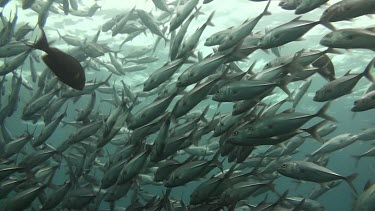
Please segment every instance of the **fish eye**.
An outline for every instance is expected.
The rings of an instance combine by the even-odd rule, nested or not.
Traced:
[[[238,131],[234,131],[232,134],[233,136],[237,136],[238,135]]]
[[[357,105],[358,103],[357,99],[355,102],[354,100],[354,105]]]
[[[281,166],[282,168],[286,168],[288,166],[286,164],[282,164]]]
[[[215,93],[220,94],[222,92],[219,90]]]

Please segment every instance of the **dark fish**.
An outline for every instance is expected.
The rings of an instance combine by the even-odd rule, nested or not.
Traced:
[[[54,73],[59,79],[63,83],[77,90],[83,90],[85,83],[85,73],[83,68],[79,62],[73,57],[56,48],[50,47],[47,40],[45,33],[43,29],[41,29],[42,35],[40,39],[36,43],[31,45],[25,44],[31,48],[38,49],[43,51],[48,54],[42,57],[44,62]]]

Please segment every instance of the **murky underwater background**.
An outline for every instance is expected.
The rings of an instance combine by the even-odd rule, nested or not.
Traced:
[[[101,7],[93,17],[77,17],[70,15],[56,14],[50,13],[46,24],[44,28],[50,42],[54,41],[53,46],[65,51],[73,48],[58,37],[57,29],[62,34],[70,34],[84,39],[93,37],[103,24],[116,15],[128,11],[135,6],[156,16],[162,13],[155,9],[151,1],[129,0],[103,0],[97,2]],[[204,14],[193,20],[186,34],[192,34],[207,18],[211,12],[215,11],[212,22],[216,25],[207,27],[200,40],[197,50],[205,56],[212,52],[212,48],[203,45],[205,39],[216,32],[241,23],[247,19],[255,17],[264,9],[266,2],[252,2],[244,0],[217,0],[202,6],[201,10]],[[339,128],[323,140],[345,133],[359,134],[363,129],[373,128],[375,123],[375,114],[373,110],[353,114],[350,110],[355,99],[359,98],[367,88],[370,83],[364,77],[356,86],[353,93],[334,100],[330,107],[328,113],[337,119]],[[341,150],[330,154],[328,168],[342,175],[346,176],[356,172],[359,176],[353,181],[360,194],[366,182],[374,178],[375,164],[372,157],[363,157],[356,168],[352,155],[360,154],[371,148],[373,143],[359,141]],[[152,72],[168,62],[169,45],[162,40],[153,55],[159,58],[156,62],[147,64],[147,69],[140,71],[128,73],[123,76],[112,76],[109,83],[113,84],[121,90],[122,85],[121,80],[135,92],[141,92],[143,83]],[[374,56],[374,52],[369,50],[343,50],[343,54],[329,54],[335,67],[337,78],[343,75],[349,70],[356,72],[362,72],[365,67]],[[32,132],[36,126],[35,134],[38,134],[44,125],[42,120],[35,122],[21,120],[23,106],[29,101],[35,90],[29,90],[22,87],[17,110],[12,116],[7,118],[4,125],[14,138],[23,135],[27,129]],[[101,32],[98,43],[105,43],[112,49],[119,50],[118,56],[122,57],[136,48],[148,46],[153,46],[157,37],[148,32],[141,34],[119,49],[120,44],[128,35],[119,35],[112,37],[110,32]],[[329,211],[350,210],[355,200],[349,186],[343,182],[317,200]],[[317,25],[304,36],[304,40],[290,43],[285,45],[280,48],[281,55],[290,55],[302,49],[308,49],[321,50],[326,48],[318,44],[323,35],[330,31],[323,26]],[[277,6],[278,1],[271,1],[270,11],[272,15],[263,17],[255,28],[254,32],[272,28],[296,18],[293,11],[284,10]],[[315,113],[323,104],[312,101],[315,92],[327,82],[320,75],[316,74],[312,77],[313,81],[308,91],[298,106],[297,111],[308,113]],[[317,184],[309,182],[295,184],[291,178],[281,177],[274,182],[279,193],[289,189],[289,196],[307,196]],[[266,63],[277,57],[273,54],[258,50],[244,61],[236,63],[245,71],[256,60],[255,72],[261,70]],[[84,95],[76,102],[69,100],[60,108],[60,114],[68,104],[68,111],[64,121],[69,122],[74,121],[77,114],[77,109],[83,108],[89,101],[91,95]],[[56,148],[75,131],[75,127],[68,125],[60,124],[58,128],[46,142]],[[187,205],[190,194],[201,181],[194,181],[172,190],[171,197],[178,200],[182,198]],[[372,26],[374,21],[371,17],[363,16],[350,21],[335,23],[336,28],[355,27],[367,27]],[[112,95],[97,92],[97,100],[94,111],[99,110],[101,114],[108,115],[116,106],[102,100],[112,98]],[[293,155],[293,160],[303,160],[305,156],[322,145],[315,140],[310,138],[299,148],[299,153]],[[37,17],[35,11],[18,9],[18,24],[28,23],[32,26],[36,25]],[[62,163],[53,177],[53,184],[62,184],[69,178],[67,166]],[[87,70],[86,74],[87,80],[104,80],[110,74],[105,68],[101,67],[101,71]],[[197,106],[194,110],[203,110],[206,106],[211,105],[207,116],[211,117],[216,111],[217,103],[209,98]],[[302,16],[305,20],[318,20],[321,14],[327,6],[323,6]],[[161,195],[166,189],[161,185],[145,185],[142,189],[150,193]],[[99,162],[105,163],[109,155],[115,151],[119,146],[107,144],[103,153],[104,157],[97,158]],[[8,74],[2,97],[2,105],[6,104],[7,96],[10,92],[11,74]],[[9,17],[10,13],[15,10],[15,5],[19,5],[19,1],[11,1],[3,11],[4,17]],[[117,202],[115,206],[122,206],[127,207],[133,194],[131,190],[127,195]],[[17,70],[26,79],[30,81],[29,65],[26,61],[23,66]],[[266,102],[277,102],[286,98],[286,95],[278,90],[276,94],[268,98]],[[26,155],[34,151],[31,145],[27,144],[16,159],[21,160]],[[141,104],[134,109],[137,110],[152,102],[156,95],[145,98],[140,98]],[[218,110],[223,114],[230,112],[234,103],[223,103]],[[248,203],[255,204],[264,199],[265,194],[254,198],[250,198]],[[173,81],[183,71],[192,64],[184,64],[180,70],[173,76]],[[94,1],[82,0],[80,7],[90,7]],[[99,171],[92,171],[91,174],[100,181],[103,174]],[[288,85],[290,90],[297,89],[302,82],[296,82]],[[37,63],[38,75],[43,71],[46,66],[42,63]],[[268,193],[268,200],[276,201],[278,197],[272,193]],[[282,111],[291,107],[289,103],[285,103],[278,111]],[[260,146],[254,153],[266,150],[269,146]],[[102,202],[101,209],[109,209],[109,203]],[[29,38],[32,42],[39,34],[34,32]],[[311,126],[319,121],[315,119],[303,127]],[[149,143],[155,138],[155,134],[147,138]],[[107,55],[100,59],[110,62]],[[225,162],[225,170],[232,166]],[[168,110],[173,109],[174,99]],[[56,163],[51,158],[47,163]],[[202,139],[209,139],[210,135],[206,135]],[[328,3],[333,4],[337,0],[333,0]],[[34,207],[38,208],[38,203],[34,203]],[[7,196],[12,197],[13,192]],[[220,171],[215,169],[215,174]]]

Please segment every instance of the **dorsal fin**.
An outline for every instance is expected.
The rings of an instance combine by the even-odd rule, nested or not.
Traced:
[[[369,179],[364,186],[363,191],[365,191],[369,188],[371,188],[369,187],[373,184]]]
[[[346,76],[350,74],[351,70],[351,68],[347,73],[346,72],[344,76]]]
[[[299,16],[297,17],[290,21],[290,22],[294,22],[299,20],[302,16]]]

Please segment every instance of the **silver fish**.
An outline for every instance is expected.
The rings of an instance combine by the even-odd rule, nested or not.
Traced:
[[[281,174],[288,177],[296,179],[320,183],[328,182],[336,180],[345,180],[353,191],[357,193],[355,188],[350,179],[354,178],[343,176],[332,171],[328,169],[313,163],[304,161],[289,161],[283,163],[278,167],[277,171]]]

